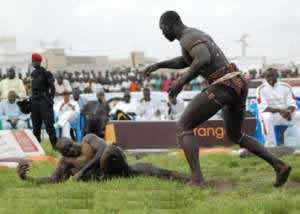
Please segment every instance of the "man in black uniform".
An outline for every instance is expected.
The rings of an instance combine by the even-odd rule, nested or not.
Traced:
[[[41,66],[42,58],[41,54],[33,53],[32,56],[32,64],[35,69],[34,70],[31,75],[32,79],[32,110],[31,114],[33,127],[33,132],[38,141],[41,142],[41,127],[43,122],[44,122],[46,130],[49,136],[51,143],[54,149],[57,141],[56,134],[54,126],[54,114],[53,107],[55,92],[54,79],[52,74],[43,67]]]
[[[169,96],[174,99],[180,92],[186,84],[200,75],[206,79],[210,86],[204,91],[200,93],[189,103],[181,117],[177,123],[177,139],[184,152],[192,173],[192,180],[191,184],[202,185],[205,181],[199,163],[199,145],[198,140],[193,134],[193,129],[207,120],[222,109],[224,114],[224,121],[228,138],[233,142],[246,149],[264,160],[272,166],[276,173],[275,187],[282,186],[287,180],[291,170],[290,166],[275,157],[258,142],[253,138],[242,132],[242,126],[244,118],[245,107],[249,86],[235,65],[229,62],[221,50],[209,35],[197,29],[186,26],[182,21],[179,15],[174,11],[167,11],[160,17],[160,28],[165,37],[170,41],[178,40],[180,44],[182,52],[182,56],[169,60],[154,64],[146,68],[145,73],[148,75],[158,69],[163,68],[183,69],[189,66],[189,70],[185,73],[183,77],[176,81],[169,90]]]

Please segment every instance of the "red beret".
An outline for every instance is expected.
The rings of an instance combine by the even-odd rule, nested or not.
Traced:
[[[42,56],[41,55],[37,53],[33,53],[32,56],[32,61],[34,61],[41,62],[42,60]]]

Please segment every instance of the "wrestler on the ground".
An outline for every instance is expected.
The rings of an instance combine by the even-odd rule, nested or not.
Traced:
[[[140,163],[129,165],[127,162],[126,156],[120,148],[114,145],[107,145],[104,140],[93,134],[88,134],[83,139],[81,144],[76,144],[67,138],[60,138],[57,142],[56,147],[57,151],[61,153],[62,157],[59,162],[57,167],[50,177],[44,177],[34,178],[27,175],[29,168],[29,164],[26,162],[20,162],[18,168],[18,174],[21,179],[29,181],[36,184],[59,183],[66,181],[72,176],[75,181],[86,181],[93,180],[100,181],[116,177],[127,177],[140,175],[147,176],[154,176],[162,178],[172,179],[184,182],[188,182],[191,178],[189,176],[173,171],[156,167],[149,163]]]
[[[251,137],[243,133],[241,129],[244,119],[245,107],[248,91],[248,87],[247,83],[235,65],[229,62],[221,50],[209,35],[197,29],[186,26],[182,21],[179,15],[174,11],[167,11],[160,17],[160,28],[165,37],[170,41],[178,40],[181,46],[182,52],[182,56],[169,60],[157,63],[150,66],[145,69],[146,76],[158,69],[163,68],[181,69],[189,67],[189,69],[182,78],[176,81],[169,90],[169,97],[176,97],[187,83],[200,75],[206,79],[210,85],[206,90],[198,94],[189,104],[177,123],[177,133],[178,141],[184,152],[192,173],[192,184],[200,185],[205,183],[199,162],[199,145],[198,138],[193,135],[193,129],[210,118],[221,109],[223,109],[226,132],[231,141],[246,149],[268,162],[274,169],[276,173],[276,180],[273,186],[278,187],[282,185],[286,182],[292,168],[275,157],[261,144]]]

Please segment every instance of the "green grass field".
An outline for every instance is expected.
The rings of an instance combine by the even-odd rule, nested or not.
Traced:
[[[278,189],[273,188],[274,173],[270,167],[262,161],[256,158],[243,159],[227,155],[211,155],[202,157],[201,162],[205,176],[209,180],[220,180],[216,187],[204,188],[188,187],[180,183],[146,177],[140,177],[124,179],[116,179],[102,183],[76,183],[71,180],[63,184],[36,186],[18,179],[15,169],[0,168],[0,213],[11,214],[24,214],[33,213],[40,214],[47,213],[51,214],[62,213],[128,213],[133,214],[152,213],[209,213],[213,214],[217,213],[228,214],[226,213],[285,214],[300,213],[300,169],[296,166],[300,165],[300,156],[289,156],[283,157],[293,168],[289,181],[285,187]],[[150,162],[165,168],[188,172],[188,167],[182,156],[162,154],[147,156],[138,162]],[[34,163],[31,167],[30,176],[48,176],[56,166],[50,163],[42,163]],[[48,154],[56,155],[47,144],[43,146]],[[129,163],[137,162],[134,157],[129,156]]]

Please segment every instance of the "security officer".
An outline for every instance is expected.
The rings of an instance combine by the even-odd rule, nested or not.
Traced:
[[[32,113],[31,113],[33,128],[33,132],[38,141],[41,142],[41,131],[42,123],[44,122],[46,130],[49,136],[51,143],[54,149],[57,141],[56,134],[54,126],[54,114],[53,107],[55,92],[54,79],[52,74],[43,67],[41,65],[42,60],[42,56],[37,53],[32,53],[32,66],[35,68],[31,75],[32,79]]]

